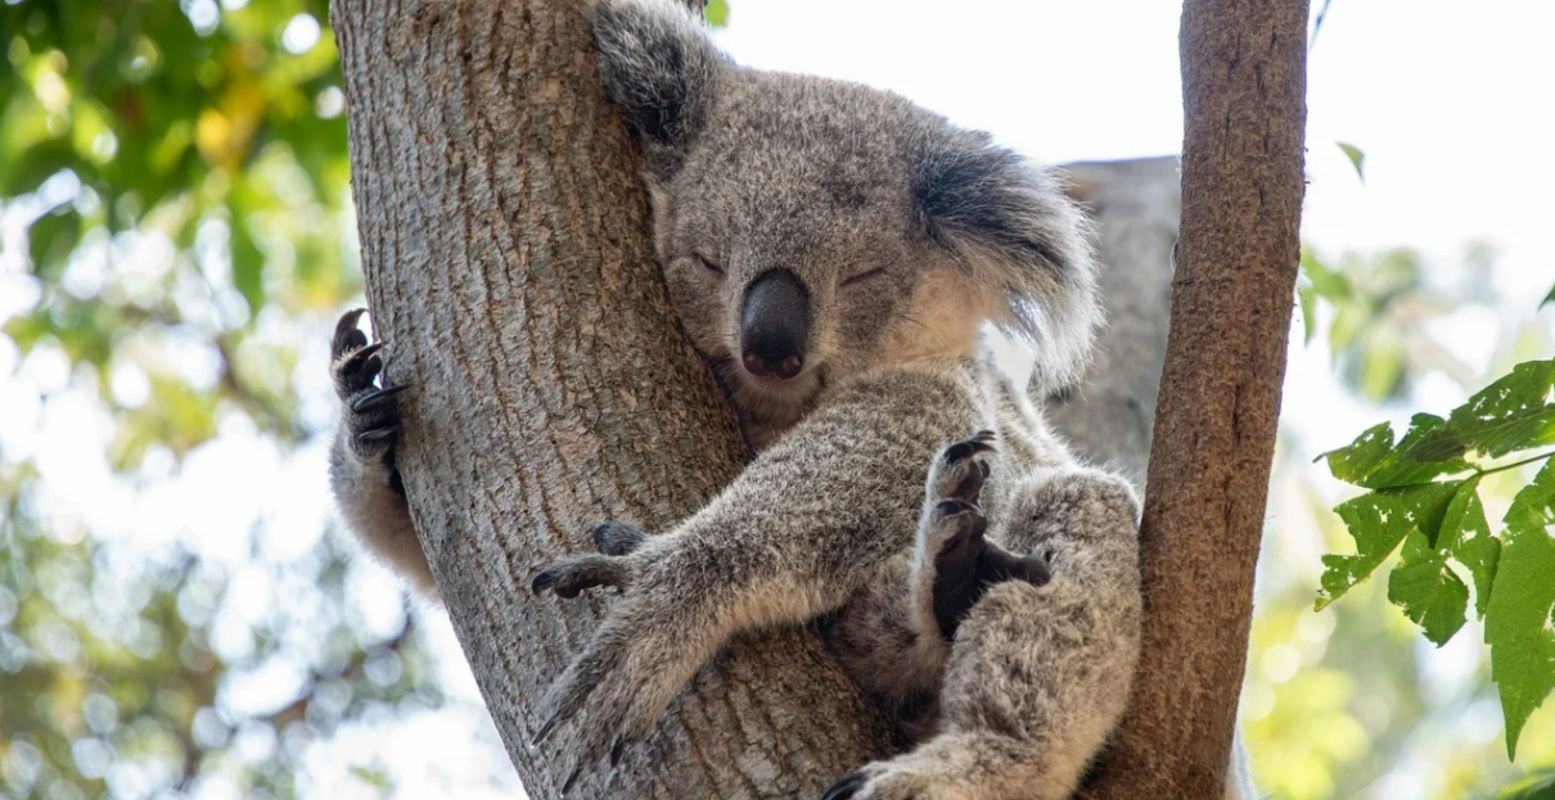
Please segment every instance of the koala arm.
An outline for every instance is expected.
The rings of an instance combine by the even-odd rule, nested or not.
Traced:
[[[735,633],[774,625],[800,623],[837,608],[892,557],[909,547],[923,495],[925,453],[933,453],[949,432],[987,428],[992,414],[968,369],[897,370],[843,387],[759,456],[718,498],[670,533],[649,537],[627,556],[575,555],[554,563],[535,578],[536,590],[551,588],[566,597],[592,585],[625,587],[588,646],[560,677],[542,707],[546,720],[536,738],[544,739],[554,724],[586,710],[587,725],[573,726],[581,769],[619,742],[643,738],[694,672]]]
[[[435,597],[437,593],[430,569],[415,532],[397,472],[390,463],[361,457],[351,447],[349,426],[343,423],[332,446],[330,458],[330,477],[333,494],[343,519],[369,550],[428,596]]]
[[[340,404],[340,422],[330,455],[330,485],[343,519],[369,550],[429,596],[437,596],[431,573],[415,531],[394,461],[394,447],[398,424],[398,396],[405,384],[379,387],[374,383],[383,366],[380,343],[370,343],[356,325],[365,310],[348,311],[337,324],[332,344],[331,373]]]

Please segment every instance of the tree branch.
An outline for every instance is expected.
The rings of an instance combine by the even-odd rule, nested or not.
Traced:
[[[1181,47],[1186,125],[1182,169],[1182,220],[1167,346],[1142,525],[1145,627],[1138,677],[1122,727],[1084,794],[1094,798],[1184,797],[1205,798],[1221,796],[1245,659],[1254,573],[1262,529],[1299,255],[1299,223],[1303,189],[1306,1],[1260,3],[1253,0],[1188,0],[1183,11]]]

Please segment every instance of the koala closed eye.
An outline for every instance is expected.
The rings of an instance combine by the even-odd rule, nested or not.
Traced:
[[[693,256],[707,271],[721,277],[725,274],[723,267],[713,260],[699,253],[695,253]]]
[[[871,269],[851,275],[843,280],[839,285],[843,287],[847,287],[855,285],[885,273],[885,268],[881,267]]]

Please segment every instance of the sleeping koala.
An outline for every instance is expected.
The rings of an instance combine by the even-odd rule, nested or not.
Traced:
[[[650,536],[619,522],[595,529],[600,551],[560,558],[535,577],[534,588],[569,598],[594,585],[622,589],[592,639],[544,700],[537,742],[565,726],[580,769],[649,735],[676,693],[736,633],[827,618],[826,637],[844,668],[917,742],[914,750],[864,767],[826,790],[825,798],[1066,798],[1124,710],[1139,646],[1140,605],[1135,496],[1121,478],[1080,466],[1018,387],[979,354],[988,323],[1030,340],[1042,385],[1063,386],[1079,375],[1098,319],[1093,264],[1082,216],[1047,173],[893,94],[843,82],[738,68],[712,47],[698,21],[675,0],[599,0],[593,11],[602,83],[640,144],[659,260],[684,329],[723,382],[757,457],[720,495],[672,530]],[[346,517],[373,547],[423,587],[431,587],[391,462],[398,386],[374,387],[381,354],[357,329],[353,311],[335,333],[334,374],[346,411],[331,465],[334,487]]]

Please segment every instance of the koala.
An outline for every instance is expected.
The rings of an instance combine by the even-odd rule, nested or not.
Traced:
[[[594,586],[618,589],[604,620],[541,702],[536,746],[562,731],[577,759],[570,778],[646,737],[696,671],[736,635],[777,626],[816,624],[849,677],[899,725],[912,747],[815,790],[823,798],[1065,798],[1124,711],[1138,653],[1141,614],[1135,496],[1125,480],[1081,465],[1031,403],[1024,388],[992,366],[982,347],[990,329],[1030,342],[1038,386],[1066,387],[1081,374],[1100,315],[1086,221],[1052,173],[891,93],[841,81],[740,68],[713,47],[695,16],[675,0],[597,0],[592,9],[600,79],[640,149],[659,262],[685,332],[726,390],[755,458],[720,494],[673,529],[650,535],[625,522],[606,522],[592,532],[597,551],[561,557],[535,576],[532,589],[569,599]],[[334,338],[332,371],[344,412],[330,474],[344,517],[377,554],[431,592],[431,579],[408,516],[393,459],[399,385],[374,386],[382,351],[357,330],[360,311],[343,316]]]

